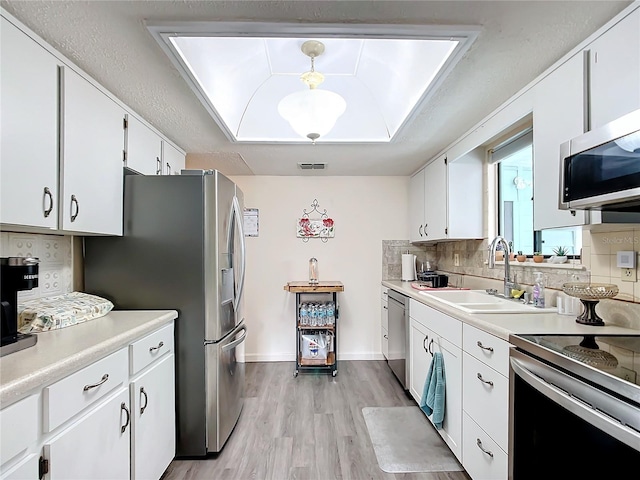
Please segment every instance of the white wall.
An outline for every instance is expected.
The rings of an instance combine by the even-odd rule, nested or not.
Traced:
[[[259,237],[246,237],[247,265],[245,308],[248,333],[245,350],[246,361],[295,361],[295,295],[284,290],[287,281],[308,281],[308,261],[311,256],[318,259],[320,280],[336,280],[344,283],[345,291],[338,294],[340,317],[338,321],[338,359],[382,359],[380,336],[380,284],[382,277],[382,240],[408,238],[408,191],[409,177],[348,177],[234,176],[234,180],[244,193],[246,208],[259,208]],[[314,198],[335,222],[335,237],[324,243],[319,239],[310,239],[306,243],[296,236],[296,223],[303,213],[303,209],[310,210]]]

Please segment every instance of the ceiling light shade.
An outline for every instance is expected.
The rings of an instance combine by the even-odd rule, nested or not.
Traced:
[[[286,119],[297,134],[310,139],[314,142],[318,138],[327,134],[333,127],[338,119],[346,109],[346,102],[341,96],[331,91],[314,89],[310,89],[291,94],[282,99],[278,106],[278,111],[282,117]]]
[[[301,49],[304,54],[311,58],[311,70],[302,74],[300,78],[310,89],[291,94],[282,99],[278,105],[278,113],[287,120],[296,133],[311,140],[314,145],[318,138],[327,134],[333,127],[338,119],[346,109],[346,101],[336,93],[325,90],[318,90],[317,86],[324,82],[324,75],[314,69],[314,58],[322,54],[325,48],[323,43],[315,40],[310,40],[303,43]]]

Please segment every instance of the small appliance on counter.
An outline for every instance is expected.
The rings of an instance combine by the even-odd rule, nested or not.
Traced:
[[[417,273],[417,279],[426,286],[433,288],[444,288],[448,286],[448,275],[444,274],[440,274],[434,271],[426,271]]]
[[[1,336],[0,357],[35,345],[38,338],[32,334],[23,334],[18,332],[18,312],[17,291],[30,290],[38,286],[39,268],[38,270],[39,259],[31,257],[2,257],[0,261],[1,321]]]

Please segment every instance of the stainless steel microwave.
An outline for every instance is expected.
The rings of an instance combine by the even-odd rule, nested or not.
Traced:
[[[567,210],[602,210],[640,212],[640,110],[636,110],[616,120],[562,144],[560,148],[560,179],[559,208]]]

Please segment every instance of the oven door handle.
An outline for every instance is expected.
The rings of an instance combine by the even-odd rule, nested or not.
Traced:
[[[607,434],[636,450],[640,444],[640,434],[607,415],[596,410],[589,405],[573,397],[566,392],[542,379],[530,371],[526,365],[531,361],[519,352],[511,352],[510,364],[514,372],[532,387],[551,400]],[[562,374],[567,378],[563,378],[563,382],[575,384],[579,389],[583,383],[567,375]],[[545,366],[551,373],[556,370]],[[595,389],[594,391],[604,396],[605,394]],[[514,359],[514,353],[519,357]],[[539,362],[534,361],[537,367]]]

